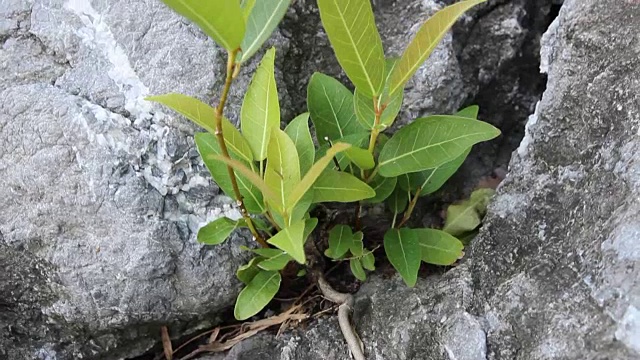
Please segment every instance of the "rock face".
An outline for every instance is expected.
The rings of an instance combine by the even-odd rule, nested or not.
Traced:
[[[357,294],[355,322],[370,359],[490,359],[494,360],[593,359],[640,359],[640,130],[640,41],[636,29],[640,28],[640,4],[635,1],[567,0],[542,41],[542,70],[548,74],[547,90],[526,126],[526,136],[513,156],[508,177],[499,189],[480,234],[475,240],[464,263],[443,275],[421,279],[415,289],[408,289],[398,280],[370,279]],[[335,323],[325,320],[308,331],[287,335],[280,339],[261,337],[250,341],[223,359],[326,359],[330,348],[336,359],[349,359]],[[327,344],[326,336],[335,336],[334,345]]]
[[[195,231],[205,222],[222,215],[239,216],[209,178],[193,145],[194,125],[142,99],[147,95],[176,91],[207,100],[219,93],[225,60],[223,54],[198,29],[170,11],[159,0],[3,0],[0,9],[0,265],[4,271],[0,274],[0,359],[34,359],[118,358],[139,355],[158,341],[159,327],[166,324],[180,334],[217,321],[221,311],[231,305],[240,287],[233,274],[244,259],[236,245],[248,243],[242,233],[215,249],[201,246],[194,241]],[[464,18],[444,41],[407,89],[406,106],[401,122],[430,113],[452,112],[476,97],[482,107],[495,109],[484,115],[505,129],[505,145],[491,145],[465,165],[468,178],[477,178],[504,162],[513,145],[508,129],[515,129],[532,111],[541,76],[523,76],[513,64],[536,62],[537,37],[551,8],[548,1],[500,0],[488,3]],[[358,301],[358,311],[372,314],[359,320],[366,342],[387,358],[400,358],[430,350],[444,328],[450,336],[449,348],[466,355],[455,336],[471,336],[463,341],[478,344],[469,354],[480,352],[484,320],[473,317],[475,300],[468,297],[476,284],[467,273],[468,265],[442,279],[425,280],[417,290],[406,290],[397,283],[378,280],[367,285]],[[267,45],[277,47],[276,73],[284,122],[303,110],[308,77],[316,70],[341,76],[319,21],[313,0],[298,0]],[[376,1],[376,17],[389,54],[400,52],[420,23],[442,5],[431,0],[394,1]],[[302,354],[335,354],[335,359],[347,356],[335,330],[333,321],[324,321],[313,331],[287,340],[289,358],[304,358]],[[230,95],[229,117],[236,122],[242,97],[260,55],[244,69]],[[380,310],[401,292],[412,292],[405,300],[423,299],[412,319],[392,309]],[[424,328],[422,316],[435,323],[440,314],[462,321],[457,326]],[[387,323],[393,317],[394,325],[381,332],[379,322]],[[252,341],[275,344],[280,340],[264,337]],[[431,297],[436,286],[447,303]],[[630,343],[634,333],[621,331],[621,338]],[[633,311],[624,322],[633,330]],[[402,331],[402,318],[415,326]],[[499,100],[486,95],[499,88]],[[550,66],[564,58],[549,56]],[[467,324],[479,330],[472,333],[463,329]],[[601,117],[603,129],[607,129],[609,118]],[[631,174],[622,164],[619,174]],[[432,314],[430,307],[442,307]]]

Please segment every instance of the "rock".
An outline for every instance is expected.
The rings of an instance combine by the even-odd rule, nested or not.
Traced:
[[[635,28],[640,28],[640,5],[630,1],[567,0],[542,41],[542,70],[548,74],[547,90],[526,125],[526,135],[512,158],[508,177],[498,190],[479,236],[474,241],[463,264],[443,274],[420,279],[415,289],[408,289],[398,280],[369,279],[356,296],[355,322],[370,359],[513,359],[532,360],[555,359],[640,359],[640,248],[637,241],[640,237],[640,79],[639,46]],[[324,320],[306,332],[287,335],[280,339],[262,337],[255,341],[277,347],[271,358],[277,358],[279,352],[296,347],[281,359],[321,359],[323,349],[346,348],[335,322]],[[245,356],[236,352],[226,359],[259,359],[248,351]],[[327,336],[334,338],[334,345],[314,345]],[[349,359],[344,353],[335,358]]]
[[[55,0],[5,0],[0,11],[0,245],[0,266],[10,270],[0,277],[0,357],[15,359],[119,358],[139,355],[158,341],[159,327],[167,323],[175,333],[185,334],[218,321],[221,313],[232,304],[240,286],[233,272],[246,259],[236,246],[249,243],[245,233],[235,235],[223,246],[208,248],[195,243],[195,232],[204,223],[224,214],[237,217],[238,213],[210,180],[193,145],[194,125],[160,106],[144,101],[144,96],[176,91],[211,102],[222,86],[225,55],[193,25],[170,11],[161,1]],[[485,115],[497,120],[503,129],[516,128],[531,110],[539,76],[524,77],[516,89],[509,83],[521,73],[510,68],[521,59],[535,63],[536,37],[545,18],[547,2],[494,1],[462,19],[452,37],[448,35],[406,90],[406,109],[398,123],[432,113],[450,113],[475,98],[483,100],[482,94],[509,94]],[[298,0],[267,44],[277,48],[276,73],[284,122],[305,110],[306,83],[313,71],[321,71],[344,79],[323,32],[313,0]],[[444,4],[433,1],[386,1],[376,1],[376,18],[388,52],[399,54],[416,30],[416,26]],[[451,307],[441,310],[455,322],[432,326],[447,337],[437,355],[449,351],[462,359],[472,359],[482,354],[480,320],[471,317],[470,299],[458,312]],[[308,354],[346,356],[333,320],[327,320],[307,332],[289,337],[286,353],[292,359]],[[465,186],[506,160],[515,143],[508,139],[505,146],[490,145],[467,164]],[[260,53],[245,65],[231,92],[227,116],[237,123],[241,100],[260,59]],[[394,333],[384,333],[386,340],[375,346],[382,353],[392,357],[404,351],[410,354],[429,346],[408,340],[392,350]],[[408,302],[414,295],[428,299],[430,287],[442,280],[433,279],[407,295]],[[374,322],[363,315],[360,325],[366,334],[375,334]],[[634,311],[629,311],[624,326],[634,330]],[[247,348],[261,349],[260,341],[279,344],[278,340],[263,338]],[[452,284],[473,289],[468,283],[451,276]],[[382,295],[370,307],[391,300],[390,294]],[[626,331],[618,336],[632,343],[633,333]],[[475,345],[463,350],[457,336]],[[416,316],[423,316],[428,310],[417,307]],[[359,300],[359,312],[370,306]],[[370,287],[384,286],[380,279]],[[460,333],[469,326],[477,331]],[[477,41],[487,46],[471,47]]]
[[[237,245],[249,243],[247,233],[236,234],[223,247],[201,247],[195,240],[195,231],[208,221],[224,214],[238,218],[239,214],[211,181],[193,144],[194,125],[159,106],[143,100],[147,95],[178,91],[207,100],[221,87],[221,71],[226,61],[218,49],[198,29],[170,11],[162,2],[54,0],[4,2],[0,14],[0,227],[1,267],[8,270],[0,278],[0,359],[30,359],[123,358],[141,354],[158,341],[160,325],[167,324],[182,334],[218,321],[219,314],[233,304],[240,288],[234,272],[248,257]],[[238,99],[250,81],[248,70],[240,76],[232,95],[231,119],[237,120]],[[287,41],[277,34],[270,43],[286,53]],[[246,66],[255,67],[259,56]],[[283,90],[283,104],[288,101]]]

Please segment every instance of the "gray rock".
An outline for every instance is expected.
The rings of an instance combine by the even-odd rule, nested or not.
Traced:
[[[156,105],[142,100],[147,95],[178,91],[208,100],[220,88],[224,61],[218,49],[197,29],[166,8],[161,2],[54,0],[50,1],[3,2],[0,42],[0,230],[3,255],[0,266],[8,271],[1,279],[0,358],[31,359],[119,358],[139,355],[156,343],[161,324],[172,324],[172,330],[184,333],[217,322],[219,313],[232,305],[240,287],[234,272],[247,258],[236,246],[250,243],[245,233],[234,236],[227,244],[214,248],[198,245],[194,234],[202,224],[221,215],[240,216],[212,182],[194,148],[193,136],[196,126]],[[235,103],[249,81],[248,72],[241,74],[233,94]],[[286,39],[277,36],[270,42],[283,52],[287,49]],[[233,120],[237,120],[237,106],[228,113]]]
[[[225,54],[195,27],[166,8],[160,1],[54,0],[4,0],[0,12],[0,264],[7,271],[0,276],[0,357],[12,359],[118,358],[139,355],[157,342],[160,325],[169,324],[176,333],[185,334],[218,321],[222,311],[232,304],[240,286],[233,273],[245,259],[235,245],[249,243],[246,234],[237,234],[223,246],[211,248],[198,245],[193,238],[200,225],[223,214],[239,216],[226,197],[212,184],[194,148],[193,135],[197,127],[161,107],[143,100],[146,95],[177,91],[214,103],[223,81]],[[539,29],[540,21],[526,22],[521,10],[547,6],[542,2],[513,1],[494,2],[467,16],[438,48],[408,87],[401,123],[426,114],[453,112],[473,98],[500,86],[515,94],[507,100],[526,110],[533,102],[537,76],[517,88],[505,86],[518,73],[505,70],[520,59],[536,62],[526,42]],[[484,340],[490,329],[474,305],[475,285],[466,266],[443,278],[431,278],[412,291],[395,282],[375,280],[364,288],[358,302],[358,324],[369,350],[390,358],[430,356],[435,359],[447,355],[473,360],[491,352]],[[322,30],[313,0],[298,0],[267,45],[277,47],[276,73],[284,122],[303,110],[308,77],[317,69],[344,79]],[[268,343],[286,358],[345,358],[347,354],[332,318],[307,331],[286,335],[286,343],[264,336],[242,345],[256,354],[271,354]],[[414,26],[443,5],[435,1],[377,1],[376,16],[389,54],[400,52],[418,28]],[[242,98],[261,56],[257,55],[245,66],[231,92],[227,116],[236,123]],[[476,177],[501,162],[495,157],[511,151],[513,143],[483,151],[486,156],[470,172]],[[621,308],[622,327],[614,334],[621,342],[634,344],[635,311]],[[515,128],[530,110],[513,111],[513,117],[498,118],[497,124]],[[405,301],[404,306],[378,311],[400,294]],[[617,167],[620,174],[630,174],[633,159]],[[492,47],[470,47],[476,40]],[[579,167],[567,172],[569,176],[585,170]],[[380,332],[379,321],[392,324]],[[243,346],[231,354],[242,358]],[[400,331],[405,322],[411,328]],[[620,243],[611,241],[611,250]]]
[[[481,233],[474,241],[463,264],[444,274],[421,279],[415,289],[408,289],[398,280],[370,279],[357,294],[355,322],[370,359],[510,359],[531,360],[554,359],[640,359],[640,206],[640,62],[640,48],[635,30],[640,27],[640,7],[632,2],[591,0],[565,1],[559,15],[542,39],[542,70],[548,74],[547,90],[526,126],[526,135],[511,161],[510,172],[491,205]],[[304,334],[257,340],[281,350],[290,348],[291,339],[296,339],[293,359],[321,359],[326,345],[314,346],[328,335],[336,337],[330,349],[346,348],[334,322],[323,321]],[[229,354],[228,359],[256,359],[260,357]],[[349,359],[348,355],[340,354],[336,359]]]

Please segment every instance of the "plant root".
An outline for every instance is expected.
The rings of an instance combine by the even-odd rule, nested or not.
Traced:
[[[351,294],[338,292],[327,282],[322,272],[317,271],[315,274],[318,287],[324,296],[327,299],[339,305],[338,310],[338,320],[341,331],[347,343],[349,349],[355,360],[366,360],[364,353],[364,347],[353,326],[350,320],[350,314],[352,310],[354,302],[354,298]]]

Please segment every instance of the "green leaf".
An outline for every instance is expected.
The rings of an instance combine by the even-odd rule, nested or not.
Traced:
[[[318,219],[316,218],[310,218],[305,220],[305,226],[303,234],[303,238],[305,243],[316,227],[318,223]]]
[[[381,38],[376,27],[372,8],[369,0],[318,0],[321,20],[339,62],[352,83],[364,93],[369,96],[379,95],[382,89],[384,78],[385,61]]]
[[[146,100],[160,103],[172,109],[207,130],[212,134],[216,133],[215,124],[215,109],[199,100],[192,97],[176,93],[167,94],[147,97]],[[234,125],[227,119],[223,117],[221,121],[225,142],[230,151],[237,155],[239,159],[249,162],[254,161],[249,144]]]
[[[315,149],[309,128],[309,113],[303,113],[292,120],[284,130],[294,143],[298,153],[300,168],[300,173],[304,176],[313,164],[315,156]]]
[[[375,196],[375,191],[368,185],[351,174],[330,169],[326,169],[318,178],[313,185],[314,197],[313,203],[326,202],[352,202],[370,198]]]
[[[265,54],[258,68],[255,73],[247,91],[241,109],[241,126],[242,132],[252,149],[255,160],[260,161],[265,160],[270,136],[273,128],[279,128],[280,122],[280,112],[279,103],[274,71],[275,48],[271,48]]]
[[[206,166],[217,185],[230,197],[235,198],[231,180],[225,163],[212,157],[219,156],[222,154],[216,137],[210,133],[197,133],[195,136],[195,141],[198,150]],[[259,214],[264,212],[263,196],[260,190],[249,181],[246,177],[241,174],[236,174],[239,190],[244,199],[245,206],[250,213]],[[246,163],[236,160],[241,163],[246,167]]]
[[[213,134],[215,133],[215,112],[214,108],[195,98],[185,95],[177,93],[168,93],[168,94],[149,96],[144,99],[150,101],[157,102],[166,106],[172,109],[195,123]]]
[[[406,191],[402,190],[400,186],[396,186],[395,190],[392,193],[386,200],[386,203],[390,211],[394,213],[394,214],[398,214],[404,211],[407,207],[409,200],[410,194]]]
[[[389,177],[435,168],[458,157],[473,145],[480,142],[492,139],[500,135],[500,131],[488,123],[463,117],[440,115],[436,115],[416,120],[398,131],[385,145],[381,152],[379,159],[379,172],[382,176]]]
[[[198,0],[163,0],[163,2],[173,9],[173,10],[197,24],[208,36],[225,49],[230,52],[239,48],[245,33],[245,24],[239,1],[235,0],[210,0],[206,1]]]
[[[416,234],[421,248],[421,257],[424,262],[437,265],[442,265],[446,266],[452,264],[462,257],[463,253],[462,251],[464,247],[460,241],[451,235],[443,231],[434,229],[423,228],[421,229],[405,229]]]
[[[369,133],[362,132],[360,133],[352,134],[338,140],[337,141],[349,144],[356,147],[364,147],[368,146],[368,142],[370,135]],[[336,154],[335,158],[339,165],[340,170],[346,171],[349,170],[351,163],[350,159],[345,155],[345,152],[341,152],[343,153]],[[327,143],[319,147],[316,154],[317,157],[321,157],[325,155],[327,150],[329,149],[330,144]]]
[[[255,315],[265,307],[273,298],[279,290],[281,279],[281,274],[277,271],[261,271],[255,275],[251,281],[240,293],[237,298],[234,310],[234,315],[237,320],[245,320]]]
[[[354,164],[363,170],[369,170],[375,167],[375,162],[373,156],[367,149],[363,149],[358,147],[353,146],[346,150],[343,154]]]
[[[376,106],[386,106],[381,115],[379,123],[381,131],[392,125],[401,108],[403,100],[403,92],[399,91],[389,97],[388,92],[388,83],[383,91],[383,95],[378,98]],[[373,97],[365,95],[357,88],[354,93],[354,106],[357,119],[364,128],[372,130],[375,126],[375,109]],[[390,59],[386,61],[386,73],[388,77],[398,59]]]
[[[493,189],[483,188],[475,191],[471,194],[470,198],[457,205],[450,205],[447,210],[447,214],[443,231],[455,236],[461,235],[465,233],[476,229],[481,223],[488,204],[495,191]]]
[[[240,6],[241,6],[244,20],[245,18],[245,24],[249,16],[254,6],[255,6],[256,0],[241,0]],[[246,35],[245,33],[245,37],[246,39]]]
[[[249,284],[252,280],[260,271],[257,266],[264,259],[260,257],[255,257],[250,260],[249,263],[242,266],[237,270],[236,275],[239,280],[245,284]]]
[[[472,105],[462,109],[455,114],[457,116],[470,118],[475,119],[477,119],[479,111],[479,106],[477,105]]]
[[[363,268],[363,266],[359,258],[354,258],[350,259],[350,267],[351,271],[356,278],[361,281],[367,280],[366,279],[366,274]]]
[[[472,149],[470,148],[456,158],[433,169],[429,169],[419,172],[406,174],[410,188],[412,193],[416,193],[419,186],[421,189],[420,196],[422,196],[433,193],[442,187],[446,182],[460,167]]]
[[[216,245],[224,242],[238,225],[238,221],[235,221],[225,217],[222,217],[215,220],[200,228],[198,232],[197,237],[198,242],[208,245]]]
[[[296,276],[298,277],[302,277],[306,275],[307,273],[306,269],[302,268],[304,269],[300,269],[297,273]]]
[[[304,264],[306,260],[305,255],[303,234],[305,227],[305,221],[298,221],[293,223],[279,232],[267,241],[269,243],[284,251],[299,263]]]
[[[384,236],[384,246],[387,257],[391,263],[398,272],[409,287],[415,286],[421,261],[421,249],[416,233],[404,228],[402,229],[391,229],[386,232]]]
[[[271,190],[275,193],[278,198],[278,202],[274,204],[277,208],[286,209],[286,200],[292,190],[300,181],[300,172],[298,155],[295,145],[289,136],[283,131],[277,128],[273,128],[267,151],[267,166],[265,176],[265,181]]]
[[[333,259],[340,259],[345,256],[347,252],[350,248],[354,240],[354,235],[350,227],[346,225],[337,225],[331,229],[329,233],[329,241],[328,239],[329,246],[327,250],[325,251],[325,255]]]
[[[353,240],[350,249],[351,254],[355,257],[359,257],[363,256],[364,252],[363,237],[364,236],[362,232],[358,231],[353,236]]]
[[[368,252],[360,259],[362,264],[364,268],[370,271],[374,271],[375,269],[375,258],[373,254],[373,252]]]
[[[309,81],[307,95],[307,104],[310,115],[315,128],[317,141],[321,145],[326,144],[328,139],[333,142],[346,136],[357,133],[361,133],[365,131],[357,121],[353,106],[353,95],[348,89],[337,80],[329,76],[319,73],[314,73]]]
[[[271,271],[278,271],[284,269],[289,262],[293,260],[291,256],[286,253],[280,250],[279,253],[264,260],[258,264],[258,267],[264,270]]]
[[[374,204],[379,203],[383,201],[389,197],[393,192],[396,186],[397,181],[397,177],[383,177],[376,174],[369,184],[372,187],[376,194],[373,198],[366,199],[365,202]]]
[[[247,20],[246,31],[241,45],[242,51],[242,63],[246,62],[263,44],[269,37],[280,21],[284,16],[292,0],[262,0],[255,2],[252,8]]]
[[[439,11],[427,20],[418,31],[416,35],[406,49],[397,65],[392,72],[390,80],[390,93],[393,94],[402,90],[407,82],[415,73],[432,52],[458,18],[466,11],[470,8],[487,0],[469,0],[459,2],[444,8]]]
[[[250,169],[243,163],[234,159],[229,159],[219,155],[212,155],[207,157],[213,160],[218,161],[230,166],[241,175],[245,177],[248,181],[261,191],[263,196],[272,204],[279,204],[280,199],[255,172]],[[239,181],[240,181],[241,176],[237,176]],[[276,209],[280,211],[282,209]]]
[[[349,148],[351,145],[343,143],[336,143],[329,149],[325,155],[316,161],[316,162],[289,195],[288,204],[287,208],[293,208],[300,200],[311,188],[318,178],[327,167],[329,163],[333,161],[333,157],[337,154]]]

